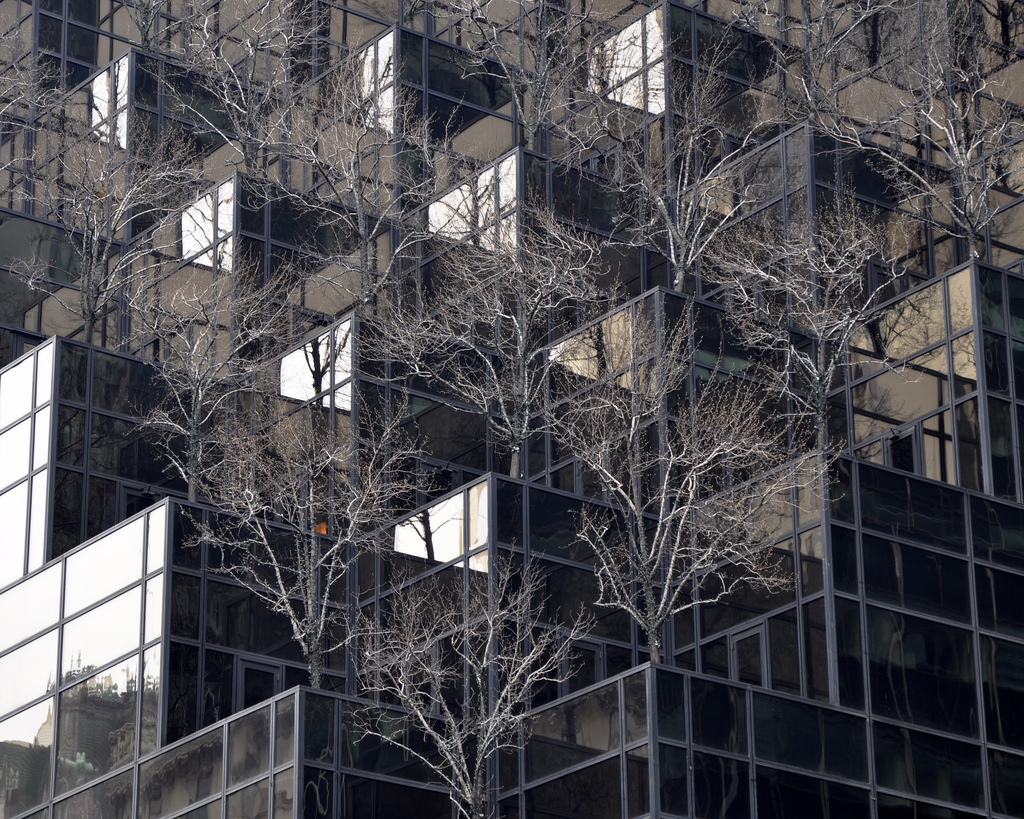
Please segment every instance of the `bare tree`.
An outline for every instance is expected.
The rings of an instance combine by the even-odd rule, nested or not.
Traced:
[[[815,46],[806,53],[827,55],[832,69],[811,65],[813,83],[797,75],[790,64],[787,85],[800,89],[803,108],[816,124],[848,149],[864,152],[889,183],[894,198],[938,221],[962,243],[968,258],[979,257],[986,228],[998,227],[1000,206],[1018,195],[1022,165],[1020,112],[1014,98],[1016,53],[1001,46],[994,38],[983,6],[960,0],[945,0],[937,5],[919,0],[882,0],[838,19],[856,26],[819,32]]]
[[[66,270],[55,270],[48,259],[31,258],[14,262],[14,271],[82,321],[84,341],[94,343],[99,329],[101,342],[109,332],[105,323],[115,312],[124,294],[162,255],[178,253],[177,210],[197,181],[196,159],[185,140],[173,128],[157,139],[125,112],[104,117],[108,112],[98,111],[100,123],[93,122],[90,109],[69,99],[66,105],[51,107],[37,135],[38,156],[32,199],[34,212],[56,226],[61,242],[70,249]],[[71,281],[65,288],[51,279]]]
[[[397,420],[369,417],[371,411],[363,407],[362,434],[358,436],[348,413],[323,407],[319,398],[280,418],[281,403],[271,399],[252,427],[243,419],[232,434],[225,434],[219,462],[208,472],[217,507],[223,514],[222,525],[208,527],[203,538],[224,551],[224,570],[266,602],[272,610],[287,616],[294,638],[308,661],[311,686],[320,687],[328,654],[342,643],[337,631],[346,617],[344,585],[349,568],[359,555],[383,547],[393,499],[408,493],[411,481],[402,469],[407,457],[401,446]]]
[[[787,231],[771,212],[727,229],[709,253],[715,264],[707,266],[707,279],[722,285],[729,306],[728,319],[745,345],[775,359],[774,372],[780,392],[794,402],[798,421],[809,419],[813,445],[821,454],[830,452],[828,421],[829,396],[848,360],[848,345],[865,327],[877,305],[892,295],[900,269],[897,262],[908,245],[900,216],[858,203],[851,195],[819,202],[813,219],[791,221]]]
[[[362,654],[362,670],[367,688],[386,701],[398,702],[405,714],[379,713],[367,718],[365,732],[398,747],[420,761],[448,787],[459,817],[481,819],[495,815],[493,775],[490,768],[500,751],[514,751],[522,747],[522,735],[531,700],[543,685],[566,680],[573,641],[584,632],[579,624],[562,633],[538,626],[543,609],[542,580],[529,566],[521,567],[506,559],[494,559],[487,571],[457,568],[413,582],[389,596],[380,624],[369,624]],[[425,744],[414,740],[425,736]]]
[[[139,287],[129,295],[136,345],[147,345],[155,351],[155,387],[159,402],[145,414],[144,422],[156,436],[169,463],[187,486],[188,500],[195,503],[201,491],[213,492],[216,488],[203,485],[212,458],[220,456],[219,430],[229,422],[226,415],[256,369],[264,365],[263,354],[279,338],[284,310],[278,293],[271,286],[248,290],[230,271],[185,264],[164,279]]]
[[[599,27],[599,15],[585,3],[566,3],[547,0],[532,3],[490,4],[476,0],[451,0],[446,5],[450,26],[457,31],[455,39],[473,50],[475,67],[509,90],[515,103],[517,117],[523,129],[523,144],[527,149],[573,150],[577,133],[567,124],[585,89],[594,33]],[[550,134],[551,145],[541,144],[544,134]]]
[[[651,318],[637,311],[615,314],[576,337],[565,340],[561,359],[565,365],[568,397],[557,409],[556,432],[599,484],[612,509],[581,514],[578,538],[596,555],[601,604],[626,611],[644,631],[653,662],[662,662],[662,627],[672,616],[692,607],[722,599],[741,583],[771,591],[791,583],[771,548],[764,546],[770,535],[764,508],[780,493],[792,488],[798,470],[788,465],[787,424],[775,414],[771,391],[758,383],[721,372],[696,380],[687,324],[677,329],[657,331]]]
[[[436,384],[443,395],[451,396],[488,416],[496,439],[511,455],[510,474],[522,478],[525,467],[524,448],[547,397],[549,375],[555,363],[549,354],[551,332],[557,323],[600,301],[595,284],[595,247],[586,237],[555,222],[550,216],[536,215],[536,221],[517,233],[515,214],[502,222],[500,239],[490,234],[448,249],[424,296],[418,312],[407,306],[389,321],[387,333],[415,373]]]
[[[672,286],[681,290],[689,286],[700,258],[726,222],[778,192],[781,169],[778,152],[752,150],[760,135],[774,120],[774,98],[755,89],[742,89],[726,77],[724,71],[746,73],[751,81],[762,79],[771,66],[770,53],[752,33],[734,32],[723,24],[713,29],[702,49],[702,65],[694,68],[664,58],[662,9],[652,10],[598,47],[591,71],[591,108],[575,119],[581,130],[590,132],[585,141],[597,147],[620,195],[619,229],[632,243],[659,248],[671,263]],[[734,54],[748,40],[751,65],[732,66]]]

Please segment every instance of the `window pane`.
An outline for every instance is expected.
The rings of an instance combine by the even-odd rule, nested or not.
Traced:
[[[58,765],[55,792],[61,793],[86,782],[135,759],[135,726],[139,657],[134,655],[122,663],[74,686],[59,696],[59,719],[58,758],[78,762],[73,765]]]
[[[969,744],[898,727],[874,723],[875,753],[875,774],[879,785],[899,791],[975,807],[981,806],[984,794],[981,778],[982,769],[980,748]]]
[[[62,682],[67,682],[138,646],[140,637],[141,587],[136,587],[128,592],[69,622],[64,626],[62,651],[61,676]]]
[[[0,496],[0,520],[3,526],[3,548],[0,548],[0,588],[24,575],[27,522],[29,512],[28,505],[28,481],[24,481]]]
[[[265,707],[230,723],[228,731],[228,788],[269,771],[270,761],[270,708]]]
[[[221,791],[223,735],[222,729],[201,735],[170,752],[166,752],[139,767],[139,804],[145,806],[147,819],[157,819],[201,801]]]
[[[100,539],[67,558],[67,574],[65,596],[65,616],[73,615],[86,606],[141,578],[142,574],[142,556],[145,520],[140,518]]]
[[[693,791],[694,815],[697,819],[750,819],[749,792],[749,771],[747,763],[703,753],[694,753],[693,765],[694,773],[694,787]]]
[[[31,418],[26,420],[0,434],[0,489],[29,474],[30,469],[31,427]]]
[[[693,678],[691,684],[693,703],[693,720],[694,742],[710,748],[738,753],[746,753],[747,745],[746,701],[743,689]]]
[[[4,681],[0,687],[0,714],[5,714],[32,700],[42,696],[56,687],[57,631],[56,629],[0,658],[0,680]]]
[[[57,623],[60,615],[60,596],[61,564],[56,564],[0,594],[0,623],[5,624],[0,631],[0,650],[7,648],[35,632]]]
[[[31,411],[33,398],[34,356],[28,356],[25,360],[7,369],[0,377],[0,428],[4,427]]]
[[[48,699],[32,707],[0,722],[0,758],[6,758],[8,767],[15,763],[19,771],[18,796],[17,807],[7,816],[19,813],[45,801],[49,795],[52,738],[54,729],[54,703],[52,699]]]

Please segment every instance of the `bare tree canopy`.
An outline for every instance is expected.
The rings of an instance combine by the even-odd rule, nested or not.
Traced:
[[[579,538],[596,555],[601,604],[626,610],[645,633],[653,662],[661,662],[662,628],[673,615],[701,603],[709,603],[727,595],[741,581],[770,591],[791,583],[772,550],[764,545],[771,532],[765,522],[766,505],[793,487],[798,471],[788,460],[787,429],[766,386],[721,372],[695,379],[687,323],[673,330],[659,330],[638,306],[633,313],[624,310],[563,344],[559,358],[566,366],[569,397],[557,408],[556,431],[586,470],[590,470],[611,506],[607,512],[584,512],[579,522]]]
[[[521,749],[524,724],[533,696],[545,685],[566,680],[573,641],[585,631],[585,624],[577,624],[563,633],[538,626],[544,606],[541,579],[533,568],[513,561],[510,555],[498,555],[487,568],[455,567],[402,587],[387,599],[378,624],[369,624],[361,659],[365,687],[385,701],[398,702],[407,715],[408,731],[397,730],[393,713],[368,718],[366,731],[420,759],[448,787],[460,818],[483,819],[494,815],[492,769],[498,752]],[[413,735],[426,737],[426,744],[411,742]]]

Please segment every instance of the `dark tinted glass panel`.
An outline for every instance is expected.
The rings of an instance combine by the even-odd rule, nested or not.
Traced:
[[[867,819],[870,815],[868,791],[840,784],[757,766],[757,793],[758,819],[792,819],[796,817],[842,817],[846,819]]]
[[[647,746],[642,746],[626,754],[627,817],[631,818],[647,813],[650,809],[649,776],[649,765],[647,757]]]
[[[62,399],[73,401],[84,404],[87,398],[88,369],[88,349],[64,341],[60,346],[60,387],[59,394]]]
[[[449,819],[451,811],[451,804],[447,794],[440,793],[389,782],[381,782],[372,780],[349,778],[342,776],[343,788],[351,794],[352,802],[352,816],[360,817],[381,816],[394,817],[394,819]],[[308,807],[306,816],[320,816],[316,811],[309,813]]]
[[[685,676],[659,670],[656,674],[657,696],[657,728],[659,736],[684,741],[686,740]],[[638,676],[630,679],[642,681],[644,676]],[[627,698],[627,708],[631,704]]]
[[[54,819],[82,819],[87,816],[91,819],[123,819],[131,814],[133,780],[129,771],[115,776],[89,788],[64,801],[54,805],[53,815]]]
[[[497,519],[497,537],[500,542],[516,545],[523,543],[523,519],[522,496],[523,488],[518,485],[498,480],[497,487],[496,515]]]
[[[1012,499],[1016,497],[1016,474],[1015,449],[1013,439],[1013,424],[1010,403],[989,396],[988,402],[989,414],[989,428],[993,483],[993,494]]]
[[[879,785],[912,794],[949,801],[976,808],[983,803],[982,771],[980,747],[912,730],[874,723],[875,775]]]
[[[641,672],[626,678],[622,681],[625,712],[625,743],[628,744],[647,736],[647,697],[646,692],[647,674]],[[661,688],[659,684],[659,725],[661,721]],[[670,713],[676,709],[669,708]],[[683,682],[679,682],[680,690]],[[686,696],[680,691],[680,696]],[[670,716],[665,719],[670,720]]]
[[[886,611],[869,606],[867,610],[869,665],[872,706],[878,714],[973,736],[977,735],[978,721],[971,643],[967,632],[917,618]]]
[[[994,562],[1001,562],[1013,565],[1024,566],[1024,511],[1012,506],[973,496],[971,502],[973,544],[976,555]]]
[[[722,637],[701,646],[701,669],[703,673],[728,678],[729,674],[729,661],[728,638]]]
[[[991,270],[985,267],[979,267],[979,278],[981,294],[981,307],[982,321],[985,326],[1001,331],[1005,330],[1003,310],[1002,275],[997,271]]]
[[[530,737],[527,748],[527,778],[531,780],[547,776],[620,746],[618,685],[613,683],[540,712],[530,722]]]
[[[993,806],[993,810],[1015,816],[1024,815],[1024,758],[998,751],[989,751],[989,767]]]
[[[275,710],[274,767],[293,761],[294,756],[295,730],[294,724],[295,704],[295,697],[289,697],[276,703]]]
[[[864,568],[866,593],[869,598],[953,619],[968,621],[970,614],[967,565],[965,561],[866,535],[863,539]]]
[[[167,691],[168,701],[168,713],[167,742],[171,743],[195,731],[197,727],[197,712],[199,651],[197,647],[171,642],[169,651]]]
[[[659,749],[660,779],[659,783],[660,803],[663,812],[683,816],[687,816],[687,777],[688,769],[686,749],[660,743]]]
[[[147,413],[153,400],[152,368],[140,361],[118,357],[107,353],[96,351],[94,355],[93,391],[92,400],[95,408],[125,415],[140,416]]]
[[[734,647],[736,666],[736,678],[741,682],[756,685],[762,685],[761,634],[757,633],[735,641]]]
[[[963,811],[916,801],[879,792],[877,799],[878,819],[972,819],[978,815]]]
[[[170,626],[172,636],[181,637],[195,640],[199,640],[199,610],[200,578],[179,573],[173,573],[172,579]]]
[[[798,630],[795,611],[789,611],[769,619],[769,651],[771,687],[776,690],[794,694],[800,694],[800,671]]]
[[[963,495],[957,491],[859,463],[858,468],[860,476],[861,515],[864,525],[889,533],[963,552],[966,544]]]
[[[38,41],[40,48],[56,52],[60,52],[62,43],[61,26],[61,21],[57,19],[44,15],[39,15]]]
[[[531,487],[529,491],[529,513],[530,517],[529,538],[530,548],[536,552],[578,560],[583,560],[591,556],[578,541],[577,532],[578,517],[584,507],[580,501],[549,492],[544,492]]]
[[[114,525],[117,521],[118,513],[118,498],[117,485],[114,481],[102,479],[92,476],[88,482],[88,497],[86,538],[95,536]]]
[[[837,526],[832,526],[831,532],[832,566],[834,582],[837,590],[856,594],[858,590],[858,576],[856,546],[856,534],[851,530]]]
[[[777,697],[754,693],[754,718],[755,754],[764,760],[782,763],[818,772],[835,774],[851,779],[865,780],[867,776],[867,754],[864,721],[852,716]]]
[[[747,749],[746,700],[744,689],[694,678],[691,682],[691,694],[693,702],[693,721],[694,743],[710,748],[743,754]]]
[[[599,595],[597,580],[592,570],[550,563],[544,563],[544,573],[545,610],[542,616],[543,621],[565,625],[580,612],[593,618],[593,624],[589,631],[594,637],[602,637],[626,643],[631,641],[632,635],[630,618],[623,611],[609,607],[595,605]]]
[[[69,465],[78,466],[83,466],[86,434],[85,425],[86,412],[83,410],[68,406],[61,405],[58,411],[56,456],[58,461]]]
[[[335,737],[334,722],[335,702],[328,698],[308,694],[304,699],[304,713],[305,735],[304,755],[307,760],[330,762],[334,760]]]
[[[989,637],[981,637],[983,681],[983,695],[988,739],[992,742],[1024,749],[1024,722],[1019,716],[1024,713],[1024,646]]]
[[[698,819],[750,819],[749,783],[749,769],[746,763],[709,754],[695,752],[693,756],[693,792],[694,816]]]
[[[978,565],[975,570],[978,617],[980,625],[985,628],[1020,637],[1024,635],[1024,606],[1020,605],[1024,597],[1024,577],[1010,572],[1006,572]]]
[[[145,815],[151,817],[161,817],[206,799],[221,791],[223,739],[221,730],[202,735],[170,751],[166,752],[139,766],[139,804],[144,807]]]
[[[836,615],[837,665],[840,705],[862,709],[864,704],[864,693],[860,609],[859,603],[843,598],[835,597]]]
[[[234,658],[231,654],[207,649],[204,654],[203,716],[202,725],[206,726],[226,717],[233,713],[234,671]]]
[[[83,476],[79,473],[56,468],[52,514],[53,527],[52,556],[57,557],[82,542],[81,524],[82,508],[82,494]]]
[[[618,758],[613,758],[564,776],[526,792],[526,802],[528,814],[535,817],[585,816],[589,819],[619,819],[621,815],[621,774]]]
[[[989,391],[1009,395],[1009,373],[1008,358],[1006,350],[1006,339],[1002,336],[985,332],[984,337],[984,347],[986,386]]]
[[[94,413],[92,417],[92,424],[90,444],[90,469],[130,479],[135,479],[137,473],[135,443],[132,439],[131,433],[137,430],[135,425],[122,420]]]
[[[804,614],[804,639],[806,690],[808,696],[823,701],[829,701],[829,690],[825,603],[822,597],[803,606]]]
[[[58,752],[59,758],[79,761],[77,765],[58,766],[55,792],[61,793],[91,780],[117,767],[131,762],[135,757],[136,696],[138,685],[138,655],[81,683],[60,694],[58,717],[59,721]]]

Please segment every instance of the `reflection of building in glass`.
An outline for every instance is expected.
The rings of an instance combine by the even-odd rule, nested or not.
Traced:
[[[495,755],[487,770],[494,817],[853,819],[1024,819],[1024,232],[1019,151],[1024,34],[1013,8],[912,3],[844,6],[833,43],[822,4],[545,3],[399,4],[251,1],[217,5],[0,0],[0,819],[451,818],[456,815],[427,743],[395,702],[367,701],[365,671],[349,637],[426,585],[486,589],[500,566],[528,564],[542,581],[535,633],[563,633],[578,611],[591,617],[558,678],[527,703],[520,746]],[[679,237],[696,244],[723,224],[726,243],[757,235],[765,273],[810,278],[791,251],[837,201],[867,221],[895,247],[891,278],[878,257],[857,260],[876,305],[851,334],[823,404],[838,453],[827,480],[797,480],[763,504],[765,542],[794,581],[767,594],[737,580],[729,596],[678,613],[663,627],[662,664],[651,664],[648,638],[624,612],[602,601],[600,560],[578,534],[587,515],[615,519],[600,486],[536,408],[515,476],[497,430],[498,402],[482,408],[411,367],[388,315],[395,305],[427,310],[456,258],[521,254],[543,218],[592,240],[601,309],[578,303],[531,323],[558,375],[544,400],[582,395],[601,378],[646,397],[671,335],[680,331],[689,369],[666,415],[721,378],[789,388],[772,415],[788,421],[813,388],[784,367],[787,354],[822,350],[789,293],[755,293],[762,320],[778,300],[789,309],[785,344],[765,350],[743,332],[724,254],[680,263]],[[213,308],[211,347],[234,389],[211,419],[309,419],[318,441],[372,439],[372,423],[393,419],[414,478],[390,505],[379,548],[346,555],[348,574],[324,602],[335,631],[318,692],[287,618],[228,569],[246,565],[243,551],[210,539],[238,524],[202,498],[193,504],[148,416],[169,395],[158,369],[197,336],[180,296]],[[947,41],[971,46],[941,63],[945,77],[965,70],[946,99],[899,57],[928,48],[931,20],[954,20]],[[969,97],[969,132],[986,134],[959,167],[953,131],[942,136],[939,118]],[[341,512],[324,503],[303,534],[327,550]],[[236,304],[266,294],[244,319],[273,322],[273,336],[246,345]],[[174,184],[128,189],[167,158],[191,173]],[[517,321],[513,311],[470,328],[497,368],[494,325]],[[333,464],[314,489],[330,498],[350,464]],[[367,733],[367,713],[384,722],[404,746]],[[268,535],[289,543],[290,529],[265,518]]]

